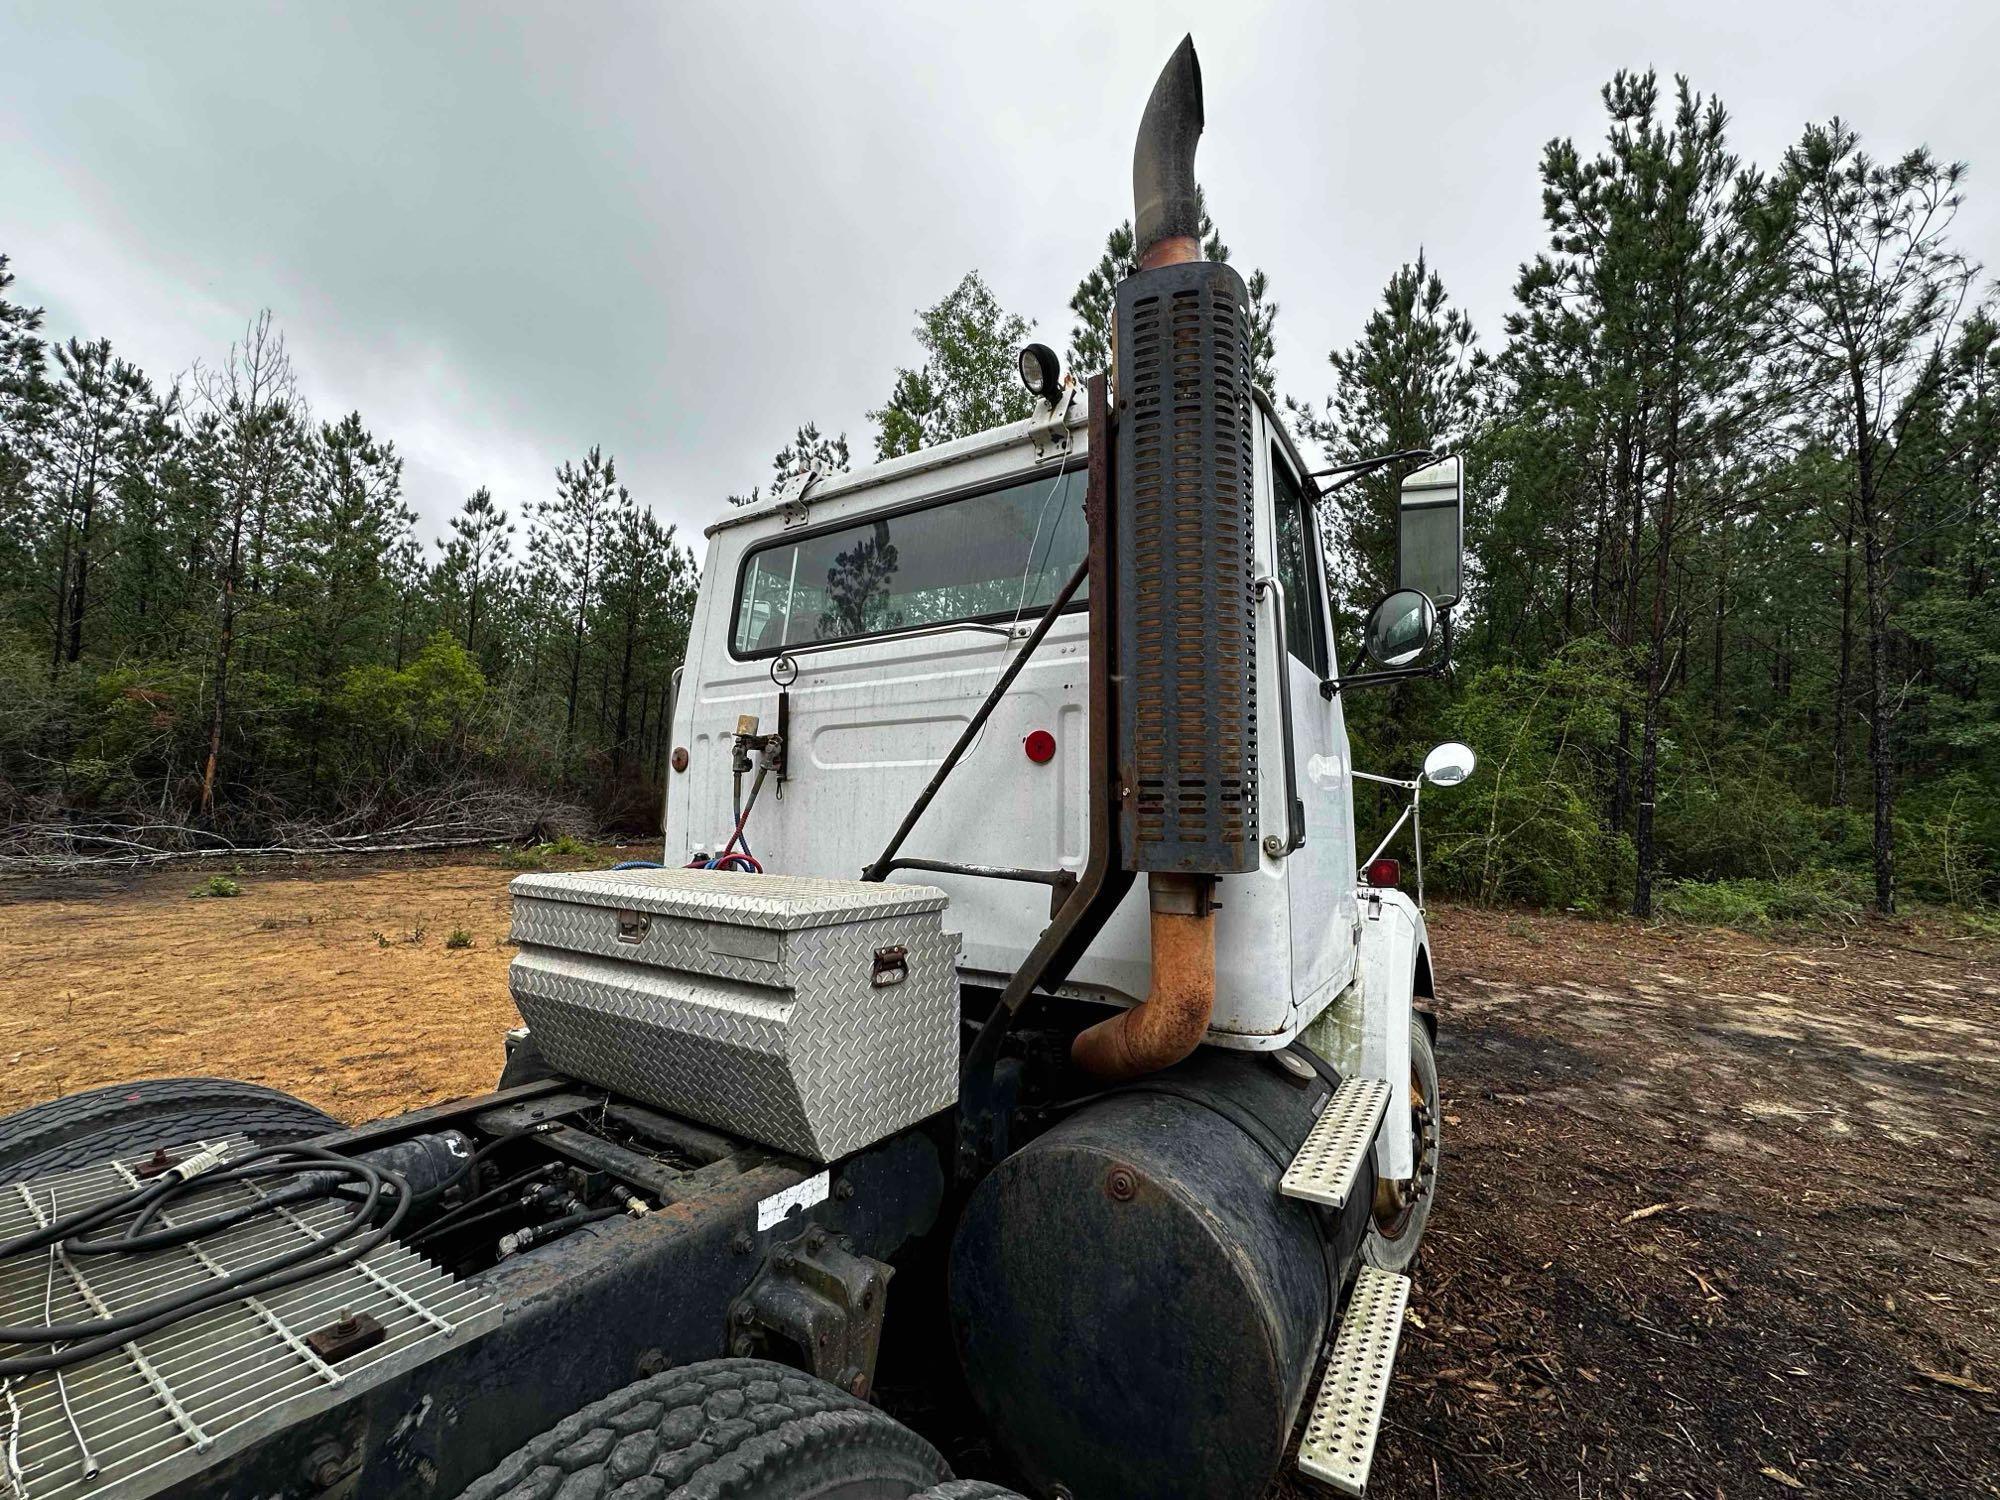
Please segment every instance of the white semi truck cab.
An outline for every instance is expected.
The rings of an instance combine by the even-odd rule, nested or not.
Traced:
[[[1204,1107],[1255,1122],[1258,1105],[1232,1096],[1226,1066],[1332,1085],[1298,1142],[1250,1123],[1269,1200],[1317,1204],[1353,1325],[1342,1347],[1376,1350],[1393,1333],[1435,1191],[1440,1147],[1429,933],[1392,860],[1359,857],[1353,793],[1357,775],[1420,794],[1471,774],[1471,751],[1451,744],[1408,779],[1356,771],[1344,714],[1347,694],[1447,667],[1450,609],[1461,595],[1462,471],[1459,458],[1410,452],[1314,472],[1249,374],[1247,291],[1233,269],[1199,260],[1191,196],[1200,75],[1186,46],[1155,88],[1134,162],[1140,270],[1118,287],[1114,368],[1079,380],[1038,344],[1020,354],[1036,410],[1026,420],[851,472],[794,475],[771,500],[714,522],[675,710],[664,863],[754,879],[763,871],[940,891],[954,933],[965,1054],[956,1135],[957,1170],[972,1192],[953,1280],[963,1366],[1003,1441],[1050,1484],[1088,1470],[1089,1425],[1049,1449],[1049,1400],[1019,1391],[1032,1382],[1101,1404],[1125,1345],[1090,1346],[1078,1324],[1140,1320],[1130,1302],[1072,1295],[1074,1319],[1049,1318],[1044,1280],[1093,1248],[1079,1240],[1040,1263],[1009,1241],[1013,1226],[1085,1187],[1099,1157],[1051,1139],[1087,1128],[1065,1099],[1199,1093]],[[1323,562],[1323,514],[1353,476],[1400,465],[1398,587],[1366,620],[1358,662],[1342,660]],[[1300,1451],[1306,1472],[1359,1493],[1383,1391],[1336,1359]],[[1304,1386],[1297,1371],[1269,1384],[1280,1447]]]
[[[1045,622],[1052,601],[1087,559],[1093,391],[1103,401],[1109,385],[1063,386],[1027,420],[852,472],[802,477],[776,498],[713,523],[676,706],[664,858],[670,865],[744,867],[851,880],[869,873],[900,822],[962,739],[962,754],[915,819],[889,877],[943,889],[963,940],[960,980],[972,989],[1001,989],[1049,926],[1053,901],[1081,879],[1090,841],[1090,620],[1087,585]],[[1343,708],[1343,682],[1319,541],[1324,498],[1266,394],[1253,393],[1249,531],[1257,617],[1241,672],[1256,682],[1256,815],[1241,832],[1254,857],[1214,885],[1214,1003],[1200,1037],[1204,1045],[1253,1052],[1282,1050],[1305,1034],[1337,1064],[1407,1078],[1407,1017],[1432,995],[1428,937],[1419,905],[1394,886],[1367,884],[1357,862],[1353,763]],[[1147,890],[1134,884],[1050,994],[1120,1008],[1145,1000],[1153,977]],[[1456,527],[1456,458],[1419,468],[1405,488],[1423,525],[1445,477]],[[1378,1165],[1393,1179],[1412,1176],[1409,1122],[1398,1111],[1377,1140]],[[1010,667],[1016,672],[968,739],[966,729]],[[1207,627],[1184,644],[1205,656],[1218,646]]]

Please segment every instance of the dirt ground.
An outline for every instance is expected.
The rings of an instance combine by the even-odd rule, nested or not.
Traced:
[[[1438,907],[1434,912],[1446,1134],[1442,1199],[1427,1240],[1370,1491],[1379,1500],[1472,1497],[2000,1495],[2000,946],[1909,924],[1778,938]],[[237,898],[190,899],[206,872],[0,886],[0,1111],[130,1077],[186,1072],[239,1076],[290,1090],[353,1122],[493,1086],[513,1012],[505,988],[508,871],[484,855],[368,868],[280,869],[243,873]]]
[[[239,872],[240,896],[196,897],[209,872],[178,869],[132,877],[0,883],[0,1011],[9,1021],[0,1049],[0,1113],[95,1085],[186,1072],[237,1077],[285,1089],[353,1123],[494,1087],[501,1068],[503,1031],[519,1022],[506,990],[509,872],[493,854],[469,858],[417,858],[384,868],[304,867]],[[567,862],[601,867],[608,858]]]
[[[1899,926],[1769,940],[1733,933],[1448,909],[1434,912],[1446,1138],[1442,1194],[1420,1267],[1370,1494],[1406,1500],[1429,1496],[2000,1496],[2000,946]]]

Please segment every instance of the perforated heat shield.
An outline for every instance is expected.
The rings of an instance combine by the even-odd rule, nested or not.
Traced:
[[[1222,874],[1252,871],[1258,863],[1252,387],[1248,293],[1242,278],[1225,263],[1193,262],[1140,272],[1120,283],[1116,295],[1118,429],[1113,500],[1120,543],[1115,631],[1121,686],[1116,752],[1126,866],[1135,870]]]

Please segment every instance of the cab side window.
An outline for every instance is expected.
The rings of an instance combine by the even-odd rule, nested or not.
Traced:
[[[1289,652],[1319,677],[1326,677],[1324,610],[1317,529],[1310,509],[1283,453],[1274,443],[1271,456],[1278,575],[1285,594],[1286,630]]]

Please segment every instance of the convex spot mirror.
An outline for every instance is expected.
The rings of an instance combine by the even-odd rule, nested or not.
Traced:
[[[1438,620],[1436,608],[1428,596],[1414,589],[1400,589],[1383,598],[1369,614],[1363,628],[1363,650],[1369,661],[1379,668],[1392,669],[1408,667],[1416,663],[1425,655],[1437,633]]]
[[[1428,596],[1440,609],[1450,609],[1462,598],[1463,459],[1454,454],[1406,475],[1400,487],[1398,519],[1396,584],[1399,590],[1417,590]]]
[[[1439,787],[1458,784],[1469,778],[1476,765],[1476,757],[1470,747],[1458,742],[1445,742],[1436,746],[1426,757],[1422,773],[1424,779]]]

